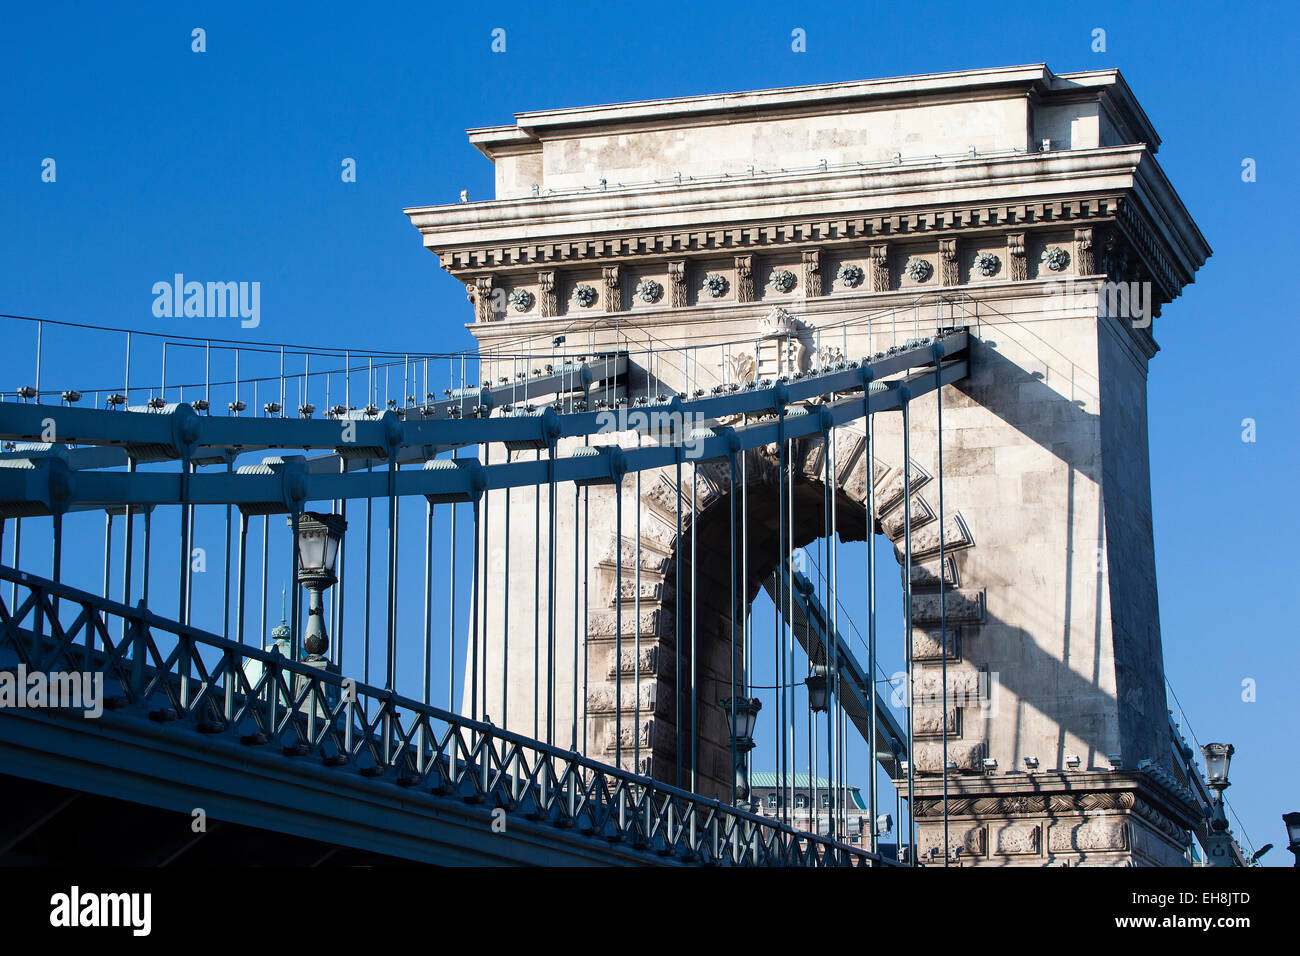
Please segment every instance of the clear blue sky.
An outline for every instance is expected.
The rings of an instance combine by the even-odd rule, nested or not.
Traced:
[[[114,9],[55,3],[10,5],[0,39],[6,90],[0,102],[0,311],[135,329],[421,351],[467,346],[465,293],[421,246],[401,207],[490,196],[491,164],[465,143],[464,128],[509,122],[517,110],[1037,62],[1060,72],[1118,66],[1164,139],[1159,159],[1215,251],[1213,258],[1155,326],[1162,350],[1150,367],[1150,429],[1161,613],[1167,671],[1201,740],[1224,739],[1238,746],[1230,796],[1254,843],[1284,843],[1280,812],[1300,808],[1296,694],[1297,498],[1291,488],[1300,458],[1288,355],[1294,310],[1285,284],[1296,262],[1296,133],[1295,8],[1208,4],[1042,4],[1010,8],[975,4],[775,4],[664,5],[564,4],[139,4]],[[150,286],[175,273],[261,281],[261,328],[154,319]],[[78,337],[54,338],[46,367],[117,382],[122,358]],[[8,323],[0,377],[6,389],[30,378],[32,338]],[[507,53],[492,54],[490,32],[507,30]],[[356,184],[339,179],[344,157],[357,160]],[[807,30],[807,53],[790,51],[795,27]],[[1258,182],[1242,183],[1241,162],[1256,159]],[[206,29],[206,53],[190,51],[194,27]],[[57,182],[40,180],[45,157],[57,161]],[[1106,53],[1091,52],[1093,29],[1106,30]],[[1241,441],[1244,418],[1257,422],[1258,441]],[[1246,679],[1256,681],[1256,701],[1241,700]],[[1290,862],[1280,845],[1266,862]]]

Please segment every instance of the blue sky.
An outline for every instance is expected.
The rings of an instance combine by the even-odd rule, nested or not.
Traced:
[[[1288,118],[1297,93],[1292,51],[1299,13],[1286,7],[1168,4],[1031,5],[1012,10],[964,2],[934,4],[712,4],[708,5],[526,4],[138,4],[115,10],[51,3],[10,8],[0,42],[6,92],[0,102],[0,311],[146,331],[422,351],[467,347],[465,294],[423,250],[401,207],[490,196],[492,165],[466,143],[464,128],[505,123],[519,110],[1036,62],[1060,72],[1119,67],[1165,141],[1158,158],[1215,251],[1212,259],[1155,326],[1161,350],[1150,372],[1151,457],[1162,625],[1167,672],[1199,737],[1236,743],[1231,800],[1254,844],[1284,842],[1279,813],[1300,807],[1295,695],[1297,499],[1290,488],[1300,457],[1287,354],[1293,309],[1285,282],[1294,268],[1297,132]],[[155,319],[150,287],[177,272],[261,281],[261,327]],[[122,350],[83,336],[50,334],[46,366],[74,381],[119,381]],[[6,323],[0,383],[28,381],[35,341],[30,329]],[[807,31],[807,53],[792,53],[789,35],[796,26]],[[491,53],[491,30],[506,29],[507,53]],[[344,157],[357,160],[357,182],[339,179]],[[207,52],[190,51],[194,27],[206,29]],[[1241,163],[1256,160],[1258,181],[1242,183]],[[1091,52],[1094,28],[1106,30],[1106,53]],[[56,160],[57,181],[41,182],[41,162]],[[1246,418],[1256,421],[1257,442],[1241,441]],[[1242,701],[1245,680],[1255,680],[1255,701]],[[1290,862],[1280,845],[1266,862]]]

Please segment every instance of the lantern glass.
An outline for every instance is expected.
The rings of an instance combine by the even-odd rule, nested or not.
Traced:
[[[298,539],[300,569],[310,571],[321,571],[325,568],[326,535],[323,529],[300,529]]]
[[[1292,845],[1300,844],[1300,812],[1291,812],[1283,815],[1283,821],[1287,829],[1288,839]]]
[[[809,708],[816,713],[821,713],[827,711],[827,679],[825,675],[814,673],[806,678],[805,682],[809,697]]]
[[[756,699],[738,697],[721,701],[720,705],[725,712],[733,738],[737,740],[743,740],[752,739],[758,711],[761,707],[761,702]]]
[[[333,576],[342,535],[346,530],[346,523],[339,515],[303,512],[298,519],[297,543],[300,571],[313,575]],[[289,519],[288,524],[292,527],[293,521]]]
[[[1235,749],[1231,744],[1211,743],[1204,746],[1202,750],[1206,763],[1208,783],[1213,784],[1227,784],[1230,762]]]

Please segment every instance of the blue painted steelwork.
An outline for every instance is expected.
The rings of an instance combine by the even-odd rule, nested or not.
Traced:
[[[675,465],[681,446],[672,444],[629,449],[608,446],[598,455],[574,455],[554,461],[522,461],[485,466],[469,457],[455,470],[345,473],[334,456],[281,455],[266,461],[264,471],[178,475],[161,473],[96,472],[93,482],[78,482],[66,447],[46,445],[9,454],[30,461],[32,468],[0,468],[0,515],[64,512],[122,504],[141,506],[177,503],[184,489],[187,503],[256,506],[290,514],[310,501],[424,495],[435,501],[472,500],[485,491],[571,481],[613,483],[615,475]],[[139,413],[0,403],[0,438],[27,442],[39,437],[45,420],[56,412],[61,442],[150,446],[181,460],[192,460],[200,449],[245,447],[338,448],[339,422],[269,418],[202,417],[182,403],[163,413]],[[546,447],[563,437],[586,437],[607,429],[599,411],[561,415],[548,407],[540,414],[464,420],[405,422],[392,410],[372,422],[354,421],[355,439],[348,450],[366,449],[365,458],[393,461],[400,449],[415,446],[449,447],[482,443],[539,441]],[[966,332],[946,336],[940,345],[949,360],[936,373],[921,371],[873,389],[866,402],[857,397],[828,403],[822,415],[782,416],[737,428],[716,428],[714,437],[701,439],[699,461],[725,460],[732,452],[810,436],[870,414],[900,408],[902,388],[914,399],[937,387],[967,377]],[[934,366],[929,341],[924,341],[877,362],[731,394],[688,401],[674,399],[662,407],[682,421],[771,413],[793,403],[861,389],[886,375]]]
[[[487,523],[485,491],[549,486],[548,673],[555,655],[554,515],[556,483],[574,482],[575,494],[593,485],[617,484],[629,472],[676,467],[680,538],[682,439],[691,438],[693,463],[728,460],[747,450],[830,434],[834,427],[904,406],[904,402],[968,375],[967,332],[947,330],[857,363],[840,362],[814,372],[652,401],[615,412],[630,422],[642,411],[678,422],[741,419],[741,427],[707,427],[674,434],[669,442],[630,448],[585,445],[560,459],[556,443],[609,431],[612,406],[591,402],[592,384],[601,383],[608,398],[626,390],[626,353],[567,363],[508,385],[450,389],[448,401],[381,411],[368,393],[365,409],[333,408],[326,418],[239,417],[238,378],[231,416],[213,416],[207,397],[190,404],[151,397],[147,404],[104,409],[0,401],[0,438],[19,443],[0,453],[0,518],[53,515],[55,582],[0,567],[0,580],[10,585],[10,605],[0,604],[0,665],[93,670],[115,689],[112,742],[125,748],[157,723],[200,736],[238,767],[240,752],[274,756],[314,778],[322,772],[345,779],[355,798],[369,781],[457,806],[499,807],[568,834],[600,838],[613,856],[644,855],[677,861],[756,865],[878,865],[877,857],[554,746],[554,674],[547,678],[547,743],[501,730],[481,719],[479,678],[473,679],[469,719],[429,703],[430,609],[425,609],[425,701],[394,693],[397,504],[407,495],[427,497],[425,554],[430,548],[433,506],[468,502],[475,513],[470,673],[479,674],[480,542]],[[330,502],[345,513],[348,500],[380,498],[389,507],[387,691],[369,686],[369,637],[365,683],[243,643],[243,567],[248,515],[289,514],[294,533],[308,502]],[[188,571],[181,571],[180,624],[147,611],[149,518],[157,505],[182,508],[181,568],[188,569],[188,537],[196,505],[238,506],[241,513],[236,641],[189,626]],[[145,517],[144,599],[138,609],[70,588],[57,582],[64,514],[101,508]],[[85,733],[58,734],[43,723],[15,766],[56,767],[87,745]],[[534,459],[492,463],[485,450],[493,443],[537,452]],[[455,674],[455,520],[453,516],[449,689]],[[277,449],[260,463],[231,468],[237,455]],[[141,766],[156,767],[161,793],[168,779],[155,754],[140,752]],[[427,849],[399,842],[382,850],[427,859]],[[194,761],[198,736],[171,751],[177,760]],[[178,462],[178,472],[136,470],[138,462]],[[226,521],[226,615],[229,619],[230,520]],[[52,417],[57,424],[58,444],[38,442]],[[805,619],[816,615],[796,589],[787,587]],[[367,519],[366,632],[368,636],[370,523]],[[437,455],[476,445],[482,458]],[[617,611],[616,660],[622,661],[622,607]],[[262,603],[265,610],[267,535],[264,517]],[[898,732],[892,717],[878,715],[883,733]],[[13,551],[18,564],[20,524],[15,521]],[[283,814],[262,825],[294,826]],[[852,673],[846,672],[845,697],[855,694]],[[587,588],[584,573],[582,627],[586,628]],[[335,629],[342,638],[342,590]],[[840,667],[857,665],[844,647]],[[592,857],[566,837],[570,852]],[[528,399],[559,400],[533,409]]]
[[[7,567],[0,567],[0,581],[13,585],[16,600],[0,602],[0,667],[99,674],[119,733],[97,732],[101,748],[154,724],[177,729],[171,741],[209,758],[217,743],[301,762],[310,754],[318,758],[296,797],[295,812],[315,814],[321,767],[352,789],[365,777],[376,787],[396,783],[409,795],[422,794],[461,809],[467,804],[504,808],[508,813],[591,839],[604,853],[709,865],[882,866],[890,861],[654,781],[448,711],[217,635]],[[26,761],[34,776],[47,778],[62,746],[93,725],[74,712],[62,715],[69,733],[50,732],[50,718],[44,716],[35,732],[20,726],[29,712],[0,710],[7,770],[22,775]],[[68,777],[54,782],[78,786],[75,762]],[[225,772],[240,772],[239,763],[226,759]],[[492,836],[504,846],[509,837]]]
[[[842,697],[842,705],[865,741],[870,739],[870,691],[866,670],[852,653],[849,642],[831,623],[830,613],[818,598],[814,584],[801,572],[792,568],[784,561],[782,567],[766,580],[763,586],[775,602],[779,587],[791,596],[789,606],[778,608],[814,665],[826,665],[829,656],[840,675],[839,687]],[[876,740],[874,751],[878,764],[896,780],[901,774],[900,760],[907,759],[906,735],[890,708],[876,695]],[[787,574],[784,585],[778,584],[777,574]],[[834,653],[827,654],[830,647],[835,647]]]

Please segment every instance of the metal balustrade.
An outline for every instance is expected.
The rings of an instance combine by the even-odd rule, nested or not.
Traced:
[[[892,861],[602,763],[442,709],[270,651],[238,643],[158,615],[0,565],[0,667],[25,666],[28,671],[103,674],[106,708],[121,718],[165,722],[199,736],[228,736],[251,748],[277,745],[287,760],[316,758],[339,774],[352,773],[437,797],[490,805],[589,836],[685,863],[762,866],[892,866]]]
[[[448,401],[379,410],[368,392],[366,412],[287,417],[279,403],[266,417],[212,414],[214,405],[157,399],[125,410],[49,406],[37,401],[0,402],[0,437],[12,442],[0,456],[0,516],[12,530],[13,569],[0,567],[9,603],[0,598],[0,668],[19,663],[37,671],[78,670],[102,675],[118,719],[159,722],[193,734],[328,767],[332,772],[442,799],[490,806],[635,851],[687,862],[741,865],[876,865],[888,860],[696,793],[693,750],[688,791],[680,764],[676,787],[621,769],[578,752],[578,633],[588,630],[586,578],[580,618],[574,577],[574,751],[557,747],[552,725],[539,740],[495,727],[487,716],[486,644],[481,668],[477,654],[492,603],[482,591],[479,545],[488,535],[490,491],[550,486],[552,515],[556,483],[573,483],[575,500],[592,486],[618,486],[639,472],[676,466],[680,487],[684,440],[691,439],[693,463],[736,461],[743,451],[831,435],[835,428],[906,404],[969,373],[969,335],[954,323],[856,362],[838,359],[789,375],[661,396],[647,375],[644,395],[631,396],[632,362],[627,352],[555,360],[519,382],[504,378],[450,391]],[[244,643],[249,517],[262,516],[261,627],[266,632],[269,514],[287,515],[296,540],[308,501],[332,501],[341,522],[351,500],[365,507],[365,562],[362,666],[349,668],[344,653],[342,552],[331,630],[337,637],[336,662],[365,680],[352,680],[316,653],[301,660],[301,595],[294,588],[292,640],[264,649]],[[398,505],[425,496],[423,700],[396,694]],[[148,596],[154,507],[177,507],[180,552],[176,621],[133,606],[134,519],[144,518],[142,593]],[[191,549],[197,510],[225,507],[223,637],[191,626]],[[433,645],[430,576],[434,507],[450,508],[447,710],[430,703],[429,671]],[[103,597],[61,582],[66,517],[105,508]],[[457,503],[472,511],[474,551],[470,590],[468,718],[453,712],[456,673]],[[372,501],[388,506],[386,690],[370,684]],[[24,517],[51,517],[51,580],[24,573],[20,554]],[[560,455],[560,440],[584,442],[605,431],[647,431],[656,414],[671,423],[659,440],[633,447],[581,445]],[[126,516],[120,604],[108,598],[113,516]],[[502,461],[489,450],[497,444],[536,455]],[[266,450],[262,463],[234,467],[236,456]],[[53,413],[57,416],[57,441],[41,440]],[[294,548],[289,579],[305,587]],[[604,382],[608,400],[592,400],[591,383]],[[475,445],[480,454],[450,458],[439,455]],[[541,528],[534,527],[535,562],[542,552]],[[581,744],[586,750],[587,710],[583,703]],[[582,528],[590,527],[584,498]]]

